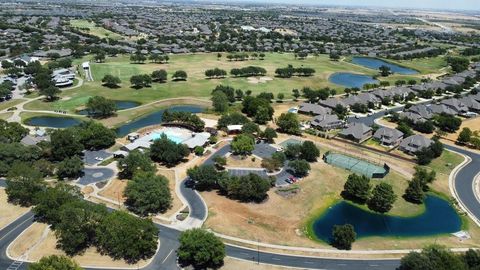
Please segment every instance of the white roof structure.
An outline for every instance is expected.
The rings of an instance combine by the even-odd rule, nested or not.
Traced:
[[[84,69],[88,69],[90,66],[89,67],[89,62],[83,62],[82,65],[83,70]]]
[[[191,149],[192,149],[198,146],[202,146],[206,144],[208,141],[211,135],[207,132],[203,132],[201,133],[194,133],[192,137],[182,142],[182,144],[188,145],[187,146]]]
[[[242,129],[243,125],[228,125],[227,128],[228,131],[238,131]]]

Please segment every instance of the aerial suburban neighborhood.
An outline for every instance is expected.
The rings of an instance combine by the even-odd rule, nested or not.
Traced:
[[[183,1],[3,0],[0,7],[0,270],[160,269],[248,269],[469,270],[480,269],[480,5],[471,0],[447,1],[399,1],[394,4],[376,0],[355,1],[308,1]]]

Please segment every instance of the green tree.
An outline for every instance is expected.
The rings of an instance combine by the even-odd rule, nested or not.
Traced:
[[[35,215],[35,220],[39,222],[46,223],[50,224],[54,230],[61,221],[62,221],[62,217],[60,215],[60,208],[65,204],[69,202],[82,200],[83,196],[78,187],[67,184],[61,182],[54,187],[50,187],[42,190],[42,192],[39,192],[36,197],[36,204],[32,211]]]
[[[300,123],[296,114],[289,112],[285,113],[282,113],[279,117],[276,122],[279,127],[280,131],[289,134],[295,135],[299,135],[300,133]]]
[[[27,207],[32,205],[37,194],[42,191],[45,186],[45,184],[42,177],[42,173],[28,164],[23,162],[15,162],[8,173],[6,181],[6,192],[8,199],[10,203],[16,204]]]
[[[299,177],[303,177],[307,175],[311,168],[310,169],[310,164],[305,160],[301,160],[293,160],[288,163],[288,165],[292,170],[294,175]]]
[[[158,82],[165,82],[167,79],[167,73],[166,71],[162,69],[163,70],[156,70],[152,72],[151,77],[153,81]]]
[[[66,158],[77,155],[79,156],[82,155],[82,151],[84,150],[84,147],[80,141],[80,137],[75,132],[73,129],[66,129],[62,130],[56,130],[51,133],[51,137],[52,155],[55,160],[60,161]]]
[[[353,242],[356,240],[356,234],[354,230],[354,227],[350,224],[346,224],[344,225],[336,225],[333,227],[332,234],[332,241],[331,243],[335,248],[345,250],[350,250]]]
[[[122,178],[131,179],[135,173],[140,171],[147,172],[155,172],[155,166],[150,158],[147,154],[143,153],[138,150],[132,150],[126,157],[122,158],[118,161],[118,167],[120,171],[119,176]]]
[[[254,138],[248,135],[242,134],[238,134],[240,135],[235,136],[231,144],[232,151],[234,154],[241,155],[249,155],[254,150],[255,144]]]
[[[75,131],[79,137],[80,142],[83,144],[86,149],[95,150],[104,149],[109,147],[115,144],[116,134],[114,130],[106,127],[99,122],[91,121],[86,121],[77,126],[71,128],[75,130]]]
[[[119,77],[108,74],[106,74],[101,80],[103,85],[110,88],[117,88],[120,86],[118,86],[121,82],[120,78]]]
[[[257,124],[252,122],[248,122],[243,125],[241,130],[242,132],[242,133],[253,136],[254,137],[258,137],[256,136],[260,135],[260,128]]]
[[[228,98],[224,92],[220,91],[214,91],[212,94],[212,99],[211,97],[213,107],[216,112],[225,112],[228,110],[229,104]]]
[[[191,229],[181,233],[179,238],[180,246],[177,251],[178,257],[182,265],[192,265],[196,268],[216,268],[222,265],[225,257],[225,247],[222,241],[219,240],[213,233],[200,229]]]
[[[177,72],[176,70],[172,76],[172,79],[175,81],[185,81],[187,78],[188,77],[186,72],[182,70],[178,70]]]
[[[139,171],[133,177],[133,181],[129,181],[123,195],[127,197],[126,204],[129,209],[135,213],[142,216],[146,216],[150,214],[165,213],[172,205],[172,197],[170,192],[168,179],[163,176],[157,175],[153,172],[143,172]]]
[[[408,187],[407,187],[403,196],[405,200],[417,204],[422,204],[425,198],[425,194],[423,190],[423,185],[421,181],[418,179],[414,178],[410,181],[409,182]]]
[[[251,121],[247,117],[241,113],[237,112],[232,112],[234,113],[223,114],[218,121],[217,127],[220,128],[225,128],[229,125],[242,125],[247,123]]]
[[[155,140],[154,141],[150,148],[150,156],[154,161],[161,162],[169,166],[173,166],[177,164],[183,160],[190,152],[187,146],[183,144],[178,144],[169,139],[164,133],[160,138]]]
[[[445,247],[437,245],[432,245],[425,248],[420,252],[413,251],[408,254],[402,258],[398,270],[449,270],[454,269],[463,270],[467,270],[468,268],[462,257],[446,249]],[[472,269],[478,269],[476,268],[469,268]]]
[[[254,121],[257,123],[261,124],[265,124],[272,119],[272,115],[270,113],[270,107],[264,106],[259,106],[257,109],[257,111],[254,116]]]
[[[40,88],[39,93],[42,95],[46,96],[47,101],[53,101],[57,99],[58,95],[61,92],[59,88],[53,85],[51,85],[44,88]]]
[[[344,191],[342,192],[342,196],[350,200],[360,203],[365,203],[368,199],[370,195],[371,186],[370,182],[370,178],[363,175],[351,174],[348,177],[346,182],[344,186]]]
[[[391,69],[387,66],[383,65],[379,67],[380,73],[381,76],[386,77],[390,75],[391,71]]]
[[[87,109],[89,115],[94,116],[92,117],[105,118],[114,115],[117,110],[117,107],[115,101],[106,98],[102,96],[94,96],[89,98],[86,104],[86,111]]]
[[[305,160],[309,162],[313,162],[317,161],[317,158],[320,157],[320,151],[316,145],[311,141],[304,141],[301,146],[300,153],[300,158]]]
[[[293,89],[292,92],[292,96],[293,96],[295,100],[299,100],[298,99],[301,95],[298,89]]]
[[[23,127],[20,123],[14,122],[8,122],[4,120],[0,120],[0,143],[9,143],[20,142],[22,138],[28,135],[29,131],[27,128]]]
[[[142,219],[121,211],[114,211],[103,218],[96,230],[97,244],[98,249],[103,253],[108,255],[115,259],[123,259],[127,262],[132,264],[151,257],[155,254],[157,248],[159,231],[150,219]]]
[[[57,168],[56,174],[59,180],[60,179],[75,179],[83,175],[84,164],[82,159],[78,156],[74,156],[70,158],[65,158],[65,159],[58,163]]]
[[[469,143],[471,138],[473,134],[473,132],[468,128],[463,128],[459,135],[458,134],[457,142],[464,144]]]
[[[235,199],[245,202],[260,202],[264,200],[268,196],[267,193],[272,185],[271,181],[256,174],[250,173],[250,174],[238,177],[222,178],[219,182],[220,189],[228,196]]]
[[[382,182],[373,189],[371,197],[368,201],[368,205],[369,209],[373,210],[373,211],[381,213],[385,213],[391,210],[396,199],[396,196],[391,185],[384,182]]]
[[[97,52],[94,56],[94,60],[99,63],[103,63],[105,61],[106,57],[106,56],[105,52],[101,51]]]
[[[66,256],[63,256],[51,255],[46,257],[42,257],[39,262],[29,264],[28,269],[29,270],[84,270],[77,263]]]
[[[195,155],[200,156],[202,156],[203,155],[205,151],[204,147],[200,146],[196,146],[194,149],[194,151]]]
[[[262,132],[261,137],[265,139],[266,142],[271,144],[274,143],[274,139],[278,137],[277,133],[276,133],[275,129],[274,129],[270,127],[266,127],[264,131]]]

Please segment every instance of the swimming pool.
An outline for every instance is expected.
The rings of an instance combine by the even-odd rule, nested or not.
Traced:
[[[151,134],[151,140],[153,140],[160,139],[160,138],[163,134],[167,136],[168,139],[178,144],[181,143],[187,139],[188,137],[179,133],[173,131],[165,130],[166,131],[156,132]]]

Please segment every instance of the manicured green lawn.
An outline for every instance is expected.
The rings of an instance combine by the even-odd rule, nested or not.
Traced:
[[[96,26],[94,22],[91,22],[87,20],[70,20],[70,25],[74,27],[81,28],[89,28],[89,31],[83,30],[80,31],[96,36],[100,38],[109,38],[119,40],[117,39],[122,39],[121,35],[106,29],[105,28]]]
[[[291,53],[268,53],[264,60],[236,61],[228,61],[225,56],[218,60],[216,54],[211,53],[205,54],[194,54],[172,55],[169,64],[155,64],[148,61],[144,64],[131,64],[128,55],[122,55],[112,58],[107,58],[105,63],[92,63],[91,65],[94,82],[85,82],[82,87],[65,91],[60,95],[63,99],[47,105],[40,100],[27,105],[27,109],[60,109],[72,112],[86,101],[90,96],[101,95],[111,99],[120,100],[130,100],[145,103],[168,98],[183,97],[210,98],[210,94],[213,88],[220,84],[229,85],[237,89],[251,90],[254,95],[264,91],[285,94],[286,98],[290,98],[292,89],[300,89],[307,86],[314,88],[330,87],[336,89],[338,93],[342,93],[344,88],[328,82],[328,77],[335,72],[349,72],[375,75],[378,71],[352,64],[347,61],[330,61],[327,55],[313,56],[303,60],[296,60]],[[261,66],[267,70],[267,74],[272,80],[265,83],[253,83],[246,78],[237,78],[229,77],[222,79],[206,79],[204,75],[205,70],[218,67],[229,71],[233,68],[245,67],[250,65]],[[149,74],[156,69],[166,69],[169,75],[169,80],[165,83],[155,83],[150,87],[137,90],[131,88],[129,80],[132,75],[139,74]],[[294,77],[286,79],[274,77],[275,68],[285,67],[290,64],[296,67],[302,66],[314,68],[316,72],[314,76],[308,77]],[[111,74],[119,77],[122,82],[120,88],[112,89],[101,86],[101,79],[107,74]],[[171,81],[172,74],[178,70],[185,70],[188,75],[187,81],[181,81],[177,82]],[[399,79],[421,78],[421,74],[413,76],[395,75],[380,79],[392,82]],[[83,59],[76,60],[75,63],[91,60],[92,56],[88,56]]]

